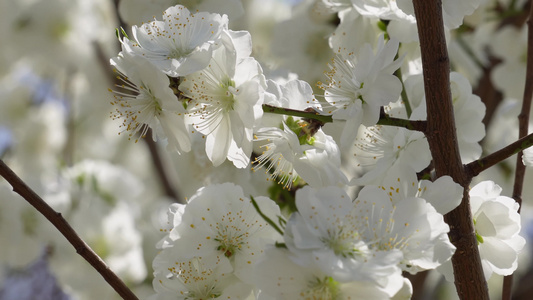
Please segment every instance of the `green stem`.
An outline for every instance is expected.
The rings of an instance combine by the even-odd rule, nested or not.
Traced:
[[[267,104],[263,104],[262,107],[264,112],[268,113],[293,116],[316,120],[322,122],[323,124],[328,123],[332,123],[333,121],[332,116],[326,115],[322,115],[317,112],[309,112],[297,110],[286,108],[278,107]]]
[[[384,112],[383,107],[380,112],[380,118],[377,124],[378,125],[394,126],[399,127],[405,128],[411,130],[419,131],[424,132],[426,131],[426,126],[427,122],[426,121],[418,120],[411,120],[396,118],[391,117]]]
[[[485,157],[472,162],[465,165],[466,172],[471,178],[476,176],[483,171],[498,163],[523,150],[533,146],[533,133],[532,133],[501,149]]]
[[[411,116],[412,112],[412,108],[409,101],[408,96],[406,92],[405,86],[402,78],[402,74],[401,67],[395,71],[395,75],[400,81],[402,85],[402,89],[401,94],[402,102],[404,103],[406,111],[408,118]],[[397,52],[395,60],[396,59],[400,56],[398,54]]]
[[[293,116],[316,120],[324,124],[333,122],[332,116],[328,115],[322,115],[317,112],[310,112],[302,111],[286,108],[271,106],[273,105],[263,104],[262,107],[264,112],[269,113]],[[381,108],[380,118],[377,125],[381,125],[401,127],[411,130],[422,131],[423,133],[426,129],[426,121],[409,120],[390,117]]]
[[[250,197],[251,201],[254,207],[260,216],[270,225],[279,233],[283,236],[284,234],[282,230],[273,221],[260,210],[259,206],[255,200],[251,195]]]

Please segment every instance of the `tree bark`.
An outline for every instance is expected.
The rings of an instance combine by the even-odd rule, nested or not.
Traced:
[[[425,91],[427,106],[427,129],[426,134],[432,155],[437,177],[449,175],[464,188],[463,200],[457,208],[446,215],[445,219],[450,227],[449,237],[451,241],[457,248],[452,260],[454,272],[456,289],[460,299],[488,299],[488,288],[483,272],[472,219],[469,201],[469,187],[470,179],[466,173],[461,160],[457,140],[450,86],[450,67],[446,44],[442,13],[442,4],[440,0],[413,0],[421,49]]]

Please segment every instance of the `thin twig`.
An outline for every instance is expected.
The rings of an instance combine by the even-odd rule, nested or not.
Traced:
[[[143,138],[147,145],[149,150],[154,167],[159,178],[164,191],[166,196],[172,198],[177,202],[184,203],[184,199],[180,197],[178,190],[174,187],[173,180],[171,180],[170,172],[168,170],[168,164],[164,163],[164,159],[159,151],[157,144],[153,139],[152,135],[153,135],[152,129],[149,129],[145,138]]]
[[[263,104],[262,107],[264,112],[275,114],[295,116],[310,119],[316,120],[324,124],[333,122],[333,119],[331,115],[323,115],[316,112],[311,112],[303,111]],[[401,119],[388,116],[381,107],[380,118],[377,125],[381,125],[401,127],[411,130],[422,131],[423,133],[426,129],[426,121],[418,120],[413,120]]]
[[[403,79],[402,71],[400,67],[394,72],[395,76],[399,79],[402,85],[401,97],[402,101],[405,106],[407,117],[410,117],[412,113],[412,109],[406,90]],[[395,58],[396,60],[398,57],[398,53]]]
[[[263,111],[267,113],[286,115],[311,119],[319,121],[324,124],[333,122],[333,119],[331,115],[323,115],[316,112],[310,112],[297,110],[288,108],[278,107],[271,105],[267,104],[263,104],[262,107]]]
[[[529,147],[533,146],[533,133],[526,136],[507,146],[485,157],[481,158],[466,165],[465,166],[466,171],[468,176],[472,178],[478,175],[483,171],[508,158],[515,154],[519,153],[523,150]],[[518,159],[520,164],[523,166],[520,155]]]
[[[420,44],[423,69],[424,83],[427,105],[427,126],[426,135],[430,148],[437,177],[449,175],[464,188],[462,203],[455,209],[445,215],[445,220],[450,226],[449,238],[451,242],[458,248],[452,258],[456,289],[460,299],[489,300],[488,287],[484,276],[476,240],[470,207],[468,189],[469,181],[461,161],[457,140],[450,86],[450,66],[446,43],[442,12],[442,2],[438,0],[414,0],[413,4],[415,13]]]
[[[389,115],[385,113],[382,106],[380,113],[380,118],[377,125],[384,125],[389,126],[402,127],[411,130],[426,132],[427,126],[427,121],[419,120],[410,120],[390,117]]]
[[[533,97],[533,5],[530,5],[529,17],[527,22],[528,28],[527,64],[526,67],[527,69],[525,81],[525,86],[521,111],[518,117],[519,125],[519,139],[528,136],[528,128],[532,97]],[[522,202],[522,195],[525,172],[525,166],[522,161],[523,151],[519,151],[517,156],[514,182],[513,193],[513,197],[519,205],[518,213],[520,213]],[[504,277],[502,292],[502,300],[510,300],[512,296],[512,290],[513,274]]]
[[[0,161],[0,175],[5,178],[13,188],[13,191],[17,193],[21,196],[51,222],[71,244],[75,248],[77,253],[93,266],[119,295],[126,300],[134,300],[138,299],[133,293],[116,274],[112,272],[102,259],[83,241],[70,225],[62,216],[62,215],[54,210],[40,197],[19,178],[1,159]]]

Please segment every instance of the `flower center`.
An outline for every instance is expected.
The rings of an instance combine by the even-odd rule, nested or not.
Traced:
[[[221,294],[218,290],[214,270],[207,268],[195,257],[189,261],[176,261],[174,266],[168,269],[187,289],[179,292],[186,297],[183,299],[211,299],[218,298]]]
[[[151,90],[147,89],[143,86],[139,86],[139,94],[136,98],[138,102],[132,105],[131,115],[132,121],[139,120],[137,116],[143,114],[143,112],[149,115],[154,115],[159,114],[162,110],[161,104],[160,104],[158,99],[154,96]]]
[[[228,258],[232,257],[235,253],[240,247],[240,245],[234,245],[225,241],[216,239],[222,244],[217,247],[218,252],[219,251],[220,251]]]
[[[218,234],[214,240],[219,243],[217,250],[223,253],[226,257],[231,258],[235,253],[241,249],[243,244],[245,244],[246,234],[232,234],[228,231],[222,230]],[[237,230],[235,227],[233,230]]]
[[[192,51],[193,50],[183,49],[176,47],[167,55],[167,59],[178,59],[183,58],[189,55]]]
[[[300,145],[313,145],[315,141],[315,139],[313,136],[314,133],[310,130],[308,128],[309,123],[302,120],[299,121],[294,119],[292,116],[289,116],[286,121],[286,125],[288,126],[290,130],[294,132],[298,138]]]
[[[311,297],[306,297],[306,299],[318,299],[331,300],[340,299],[339,283],[330,277],[325,277],[322,279],[317,278],[313,281],[309,282],[308,286],[309,290],[304,294]]]
[[[330,232],[328,238],[323,240],[323,241],[328,247],[334,251],[335,255],[345,257],[349,257],[353,258],[364,255],[365,249],[368,250],[367,245],[363,242],[359,240],[359,233],[351,231],[346,232],[341,229],[340,231],[333,233]]]
[[[223,91],[221,96],[220,99],[220,105],[225,111],[229,111],[234,109],[235,98],[235,94],[239,91],[235,88],[235,82],[229,78],[226,78],[221,81],[220,86],[222,91]]]

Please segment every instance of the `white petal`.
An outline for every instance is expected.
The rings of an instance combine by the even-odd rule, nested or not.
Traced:
[[[227,154],[231,145],[232,139],[230,127],[230,122],[231,122],[229,118],[222,117],[220,122],[218,126],[213,133],[208,135],[206,139],[206,153],[208,157],[213,163],[215,167],[220,165],[226,160]]]
[[[464,189],[458,184],[454,182],[450,176],[442,176],[433,182],[424,180],[420,181],[421,194],[419,195],[433,205],[438,212],[444,215],[457,207],[461,203]]]
[[[479,249],[481,258],[487,260],[493,267],[493,271],[498,274],[503,275],[509,275],[516,270],[517,264],[517,251],[504,242],[498,239],[489,237],[488,238],[484,238],[484,242],[479,245]]]
[[[531,147],[524,150],[523,151],[522,162],[523,160],[524,165],[529,167],[533,167],[533,147]]]

